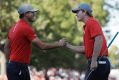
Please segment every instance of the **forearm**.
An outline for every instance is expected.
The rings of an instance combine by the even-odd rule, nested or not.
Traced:
[[[54,48],[61,47],[58,43],[60,42],[55,42],[53,43],[43,43],[41,47],[40,45],[41,49],[50,49]]]
[[[73,51],[84,54],[85,49],[84,46],[73,46],[70,44],[68,44],[65,46]]]
[[[36,46],[41,49],[50,49],[64,46],[64,41],[62,40],[60,40],[56,42],[52,43],[48,43],[44,42],[37,38],[33,40],[33,44],[34,42]]]
[[[102,46],[102,36],[101,35],[95,38],[94,47],[92,58],[93,61],[96,61],[100,53]]]
[[[5,54],[7,60],[8,58],[9,53],[10,49],[9,51],[10,44],[8,38],[5,43],[4,50],[4,52]]]
[[[9,49],[8,48],[4,48],[4,51],[5,55],[7,61],[8,59],[9,53]]]
[[[9,54],[9,48],[4,48],[4,52],[5,54]]]

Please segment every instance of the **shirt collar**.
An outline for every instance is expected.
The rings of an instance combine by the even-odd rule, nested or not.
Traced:
[[[93,17],[89,17],[87,21],[84,25],[83,28],[85,28],[88,23],[92,18],[93,20]]]

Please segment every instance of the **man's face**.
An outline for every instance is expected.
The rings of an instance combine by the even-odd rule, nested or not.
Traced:
[[[26,18],[27,18],[29,22],[34,22],[36,19],[36,12],[30,12],[30,11],[26,13]]]
[[[78,21],[83,21],[84,15],[85,17],[85,12],[81,10],[80,10],[79,11],[78,10],[76,14],[77,18]]]

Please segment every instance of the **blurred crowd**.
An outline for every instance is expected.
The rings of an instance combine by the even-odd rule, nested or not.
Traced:
[[[80,75],[78,71],[69,69],[57,68],[49,68],[48,70],[44,69],[44,70],[37,71],[37,69],[33,67],[29,67],[30,74],[31,76],[31,80],[81,80],[80,77]],[[1,75],[0,78],[0,80],[7,80],[7,79],[6,75]]]
[[[33,67],[29,67],[30,74],[31,76],[31,80],[84,80],[84,75],[85,77],[84,73],[80,73],[76,70],[69,69],[57,68],[49,68],[48,70],[44,69],[39,71],[35,68]],[[113,69],[112,71],[111,69],[110,75],[108,80],[119,80],[119,76],[118,78],[119,73],[119,69]],[[7,79],[6,75],[0,75],[0,80],[7,80]]]
[[[48,70],[44,70],[37,72],[38,71],[34,68],[30,70],[31,78],[31,80],[80,80],[80,75],[78,71],[69,69],[57,68],[59,69],[55,68],[49,68]]]

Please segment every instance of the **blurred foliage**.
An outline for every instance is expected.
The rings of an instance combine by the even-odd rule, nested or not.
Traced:
[[[72,14],[71,9],[76,6],[76,4],[83,2],[85,2],[89,3],[92,7],[94,11],[93,12],[94,17],[96,17],[103,26],[106,22],[106,20],[107,12],[103,10],[104,0],[11,0],[0,0],[0,36],[3,40],[4,39],[7,37],[7,33],[10,27],[15,24],[15,23],[19,18],[19,14],[18,16],[17,10],[20,5],[24,3],[31,3],[34,7],[39,9],[39,11],[37,15],[37,19],[35,23],[33,25],[39,38],[44,41],[51,42],[61,39],[63,37],[67,38],[69,41],[70,42],[75,45],[80,45],[78,44],[82,43],[82,27],[83,23],[79,24],[77,23],[75,15],[76,14]],[[33,45],[33,53],[31,57],[31,65],[33,65],[40,69],[42,68],[55,67],[74,68],[81,70],[83,70],[86,62],[84,56],[83,58],[81,54],[76,60],[74,52],[72,52],[69,50],[65,48],[60,48],[49,50],[40,50],[36,48],[35,49]]]
[[[112,45],[112,46],[109,50],[110,60],[112,64],[112,68],[119,68],[119,48],[114,45]]]

